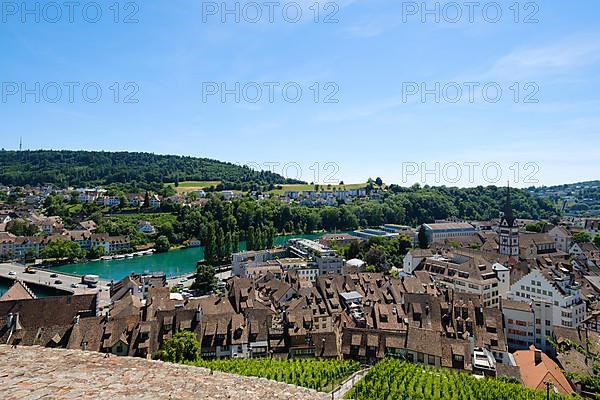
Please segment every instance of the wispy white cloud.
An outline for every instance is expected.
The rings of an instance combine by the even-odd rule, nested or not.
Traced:
[[[484,78],[500,80],[514,80],[545,77],[566,74],[577,68],[596,64],[600,59],[600,35],[579,35],[564,39],[554,44],[539,47],[519,48],[500,58],[483,74]]]

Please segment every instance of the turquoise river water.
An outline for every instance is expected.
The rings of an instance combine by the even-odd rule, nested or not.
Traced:
[[[163,272],[167,274],[167,277],[177,276],[190,273],[195,271],[197,262],[204,258],[204,247],[197,247],[144,256],[118,260],[102,261],[95,261],[69,265],[53,268],[60,272],[78,275],[84,275],[91,274],[100,276],[103,279],[117,281],[132,273],[157,272]],[[291,238],[298,238],[317,239],[326,233],[318,234],[293,235],[285,236],[279,236],[274,239],[275,245],[281,245]],[[244,251],[246,246],[246,242],[240,242],[240,251]]]

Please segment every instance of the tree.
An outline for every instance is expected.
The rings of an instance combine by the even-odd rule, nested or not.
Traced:
[[[593,242],[595,246],[600,248],[600,234],[596,234],[593,240]]]
[[[365,254],[364,260],[368,265],[375,266],[379,271],[383,271],[388,269],[387,264],[385,253],[383,249],[379,246],[375,246],[368,250]]]
[[[214,268],[212,266],[204,264],[198,264],[197,271],[195,276],[195,280],[191,287],[192,289],[197,291],[203,295],[211,293],[214,289],[217,281]]]
[[[239,235],[237,232],[233,232],[231,236],[231,253],[235,253],[239,252]]]
[[[11,220],[6,226],[6,230],[11,233],[17,236],[33,236],[37,234],[39,230],[37,226],[26,221],[21,219],[17,219],[15,220]]]
[[[255,235],[255,228],[251,226],[248,230],[247,232],[246,245],[248,251],[251,251],[257,249]]]
[[[381,178],[379,177],[377,177],[375,181],[375,184],[380,187],[383,185],[383,182]]]
[[[205,261],[209,264],[215,264],[217,257],[217,250],[216,237],[214,225],[212,223],[208,225],[207,230],[205,237],[204,244],[205,248],[204,249]]]
[[[197,361],[200,357],[200,344],[195,335],[195,334],[189,331],[179,331],[171,338],[166,340],[163,344],[162,349],[157,352],[153,357],[166,362],[181,363],[186,361],[190,362]]]
[[[418,231],[418,241],[420,249],[424,249],[428,248],[428,244],[429,245],[425,227],[423,226],[425,225],[421,225]]]
[[[544,228],[545,222],[541,221],[538,221],[538,222],[526,225],[526,231],[531,232],[535,232],[539,233],[542,232],[543,228]]]
[[[357,258],[360,252],[360,247],[359,242],[355,240],[351,242],[349,246],[345,252],[345,255],[347,259],[352,259]]]
[[[591,235],[586,232],[578,232],[573,235],[573,241],[576,243],[587,243],[591,241]]]
[[[67,259],[71,260],[76,259],[81,257],[82,253],[80,246],[76,243],[69,240],[63,239],[57,239],[52,241],[44,247],[42,254],[45,259]]]
[[[216,244],[217,256],[218,262],[220,262],[226,257],[225,242],[225,236],[224,232],[222,228],[218,228],[216,238]]]
[[[119,197],[119,208],[121,208],[121,209],[129,207],[129,201],[127,197],[123,194],[122,193]]]
[[[90,249],[87,254],[87,258],[91,260],[98,259],[105,255],[105,248],[102,246],[95,246]]]
[[[398,251],[401,255],[406,255],[413,244],[412,239],[407,235],[401,234],[403,235],[399,235],[396,239]]]
[[[171,246],[169,239],[166,236],[162,235],[157,238],[155,245],[155,248],[157,252],[161,253],[162,252],[168,252]]]

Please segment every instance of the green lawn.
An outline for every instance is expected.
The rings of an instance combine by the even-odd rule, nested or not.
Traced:
[[[71,205],[67,205],[66,209],[67,208],[70,214],[76,214],[81,212],[83,207],[82,204],[69,204]]]
[[[276,189],[270,192],[277,195],[281,195],[288,191],[315,191],[315,185],[307,184],[292,184],[290,185],[279,185],[283,188],[279,189]],[[319,185],[319,191],[348,190],[365,188],[367,185],[366,181],[365,183],[358,183],[339,185],[327,185],[323,184]]]
[[[205,189],[212,186],[216,186],[222,182],[218,181],[185,181],[179,183],[179,186],[175,189],[179,193],[184,193],[196,191],[200,190]],[[169,185],[174,186],[174,183]]]
[[[134,225],[139,221],[148,221],[154,225],[159,226],[165,223],[172,223],[176,222],[177,218],[175,215],[168,213],[137,213],[133,214],[117,215],[112,215],[108,218],[114,222],[119,222],[126,223]]]

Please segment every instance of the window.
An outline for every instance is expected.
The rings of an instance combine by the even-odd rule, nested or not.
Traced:
[[[550,320],[545,320],[545,325],[550,326],[551,324]]]
[[[417,362],[422,363],[424,363],[424,354],[422,353],[417,353]]]

